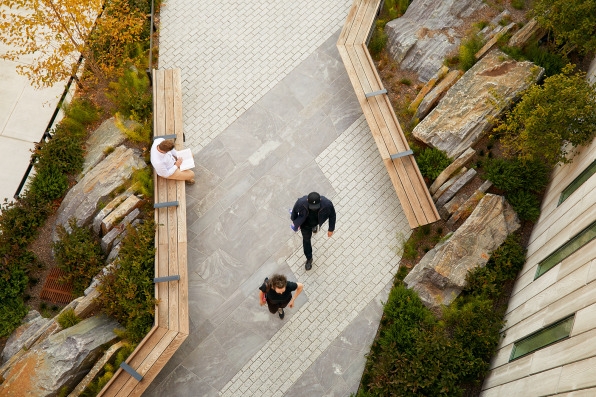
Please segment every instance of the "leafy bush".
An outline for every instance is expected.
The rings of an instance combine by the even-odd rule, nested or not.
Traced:
[[[143,124],[147,122],[151,119],[152,111],[152,97],[149,80],[145,72],[139,71],[135,68],[127,68],[123,76],[119,78],[117,82],[110,83],[110,92],[109,97],[115,104],[119,113]]]
[[[486,159],[483,164],[485,173],[485,178],[489,180],[498,188],[507,192],[512,192],[521,189],[536,192],[542,191],[548,183],[550,169],[547,165],[539,161],[528,161],[524,163],[519,160],[513,160],[495,158],[491,159]]]
[[[460,67],[463,71],[467,71],[475,64],[477,60],[475,54],[483,47],[483,41],[477,34],[473,34],[463,41],[459,48],[459,55]]]
[[[125,343],[122,348],[119,349],[113,362],[106,363],[102,369],[103,373],[100,377],[97,378],[86,387],[80,395],[80,397],[95,397],[103,388],[113,376],[117,369],[119,368],[120,364],[126,360],[134,350],[135,346],[128,343]]]
[[[115,318],[126,327],[126,338],[133,343],[138,343],[152,327],[155,301],[154,296],[154,253],[155,223],[151,220],[147,220],[136,229],[129,225],[127,235],[123,240],[119,255],[115,263],[115,269],[110,273],[101,277],[101,284],[97,287],[101,294],[98,300],[103,312]]]
[[[65,115],[65,119],[70,119],[74,120],[83,125],[86,126],[99,120],[100,114],[100,109],[97,107],[90,101],[86,99],[77,99],[64,106]]]
[[[73,326],[77,324],[81,321],[81,318],[76,315],[73,309],[67,309],[61,313],[57,316],[56,320],[63,330],[64,329],[65,329]]]
[[[152,198],[154,193],[153,182],[153,173],[151,167],[146,167],[134,171],[132,175],[132,180],[135,193],[140,194],[147,198]]]
[[[566,56],[551,52],[546,48],[535,43],[531,43],[528,47],[524,49],[527,59],[540,66],[545,69],[545,76],[552,76],[561,73],[568,62]]]
[[[534,193],[523,190],[520,190],[506,194],[506,197],[521,220],[528,220],[534,222],[537,220],[540,214],[540,202]]]
[[[423,151],[416,155],[416,160],[421,173],[425,177],[429,178],[431,180],[435,180],[446,167],[450,165],[452,161],[445,153],[438,149],[434,148],[425,148]]]
[[[525,0],[511,0],[511,5],[514,9],[521,10],[525,8]]]
[[[68,179],[67,175],[63,173],[57,165],[52,164],[39,170],[29,187],[29,190],[27,194],[32,194],[48,202],[58,199],[64,195],[68,188]]]
[[[503,291],[503,283],[514,279],[525,263],[525,249],[521,246],[519,236],[514,234],[508,236],[503,244],[496,250],[492,254],[485,267],[476,269],[468,274],[466,282],[467,286],[464,291],[465,293],[488,298],[495,300],[499,298]]]
[[[92,233],[88,228],[77,226],[76,219],[72,217],[69,221],[70,232],[68,232],[64,226],[60,225],[57,228],[59,239],[54,245],[54,250],[57,266],[65,272],[65,276],[62,279],[63,282],[72,283],[74,293],[80,295],[89,286],[91,279],[103,268],[104,258],[100,245]]]
[[[378,56],[385,47],[387,42],[388,38],[384,30],[384,21],[376,21],[376,26],[368,46],[370,54],[374,57]]]
[[[523,161],[534,160],[543,162],[550,166],[554,166],[558,162],[569,163],[571,159],[567,158],[569,146],[580,146],[592,141],[596,134],[596,89],[587,82],[583,73],[574,73],[572,64],[564,68],[563,73],[546,78],[542,86],[532,86],[523,94],[521,100],[512,110],[508,111],[506,119],[493,131],[497,134],[502,134],[501,142],[509,155],[514,156]]]
[[[53,167],[65,174],[73,174],[81,171],[84,161],[84,151],[82,145],[82,139],[77,139],[68,133],[56,133],[60,130],[65,131],[65,129],[59,126],[55,131],[54,137],[46,142],[42,143],[36,153],[37,158],[36,169],[43,169]]]
[[[23,301],[20,297],[10,297],[9,299],[0,301],[0,337],[8,337],[20,324],[23,317],[27,314],[28,310]]]

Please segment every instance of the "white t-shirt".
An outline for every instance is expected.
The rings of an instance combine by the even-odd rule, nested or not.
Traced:
[[[176,160],[173,156],[177,156],[176,150],[174,149],[166,153],[161,153],[157,147],[160,143],[165,140],[162,138],[158,138],[154,140],[151,150],[150,160],[157,174],[162,177],[166,178],[172,175],[178,168],[175,164]]]

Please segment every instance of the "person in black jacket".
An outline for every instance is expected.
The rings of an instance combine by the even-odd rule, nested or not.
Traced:
[[[332,236],[335,229],[336,215],[334,207],[332,202],[324,196],[320,196],[317,192],[313,192],[297,200],[291,212],[292,228],[295,232],[299,228],[303,237],[303,248],[306,258],[305,269],[309,271],[312,267],[312,247],[311,242],[312,234],[317,232],[324,222],[329,220],[328,233],[328,237]]]

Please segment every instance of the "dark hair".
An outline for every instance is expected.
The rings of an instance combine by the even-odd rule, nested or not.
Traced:
[[[274,274],[269,281],[271,288],[277,288],[282,289],[280,288],[285,288],[287,283],[287,279],[286,276],[279,274]]]
[[[175,145],[173,140],[164,140],[158,144],[159,149],[163,151],[168,152],[175,148],[174,147]]]

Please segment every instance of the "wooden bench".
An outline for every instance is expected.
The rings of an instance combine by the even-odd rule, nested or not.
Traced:
[[[379,9],[381,0],[355,0],[350,10],[345,24],[338,40],[337,46],[356,94],[393,185],[411,228],[435,222],[440,219],[439,215],[395,114],[366,45],[371,29]]]
[[[157,301],[155,312],[155,322],[153,327],[98,395],[99,396],[140,396],[188,336],[189,332],[186,221],[185,182],[164,179],[154,174],[156,238],[155,271],[155,297]],[[183,145],[183,129],[180,69],[153,70],[154,138],[169,136],[175,137],[176,148],[181,149]]]

